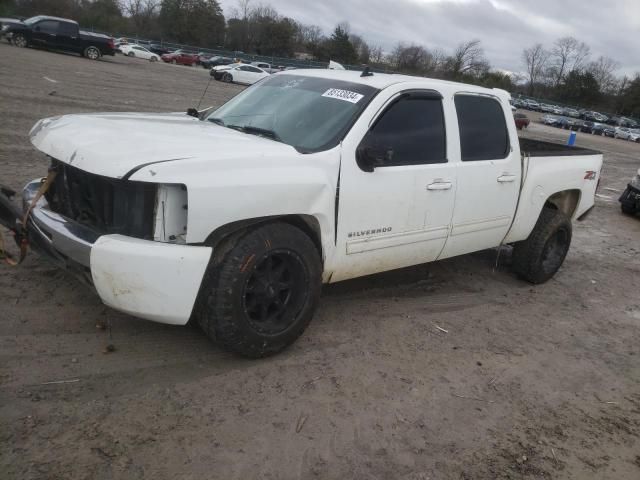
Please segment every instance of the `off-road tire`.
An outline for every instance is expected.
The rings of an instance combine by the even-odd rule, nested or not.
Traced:
[[[91,46],[90,46],[85,49],[83,53],[84,57],[85,57],[91,60],[97,60],[99,59],[101,55],[100,51],[97,47]]]
[[[28,41],[24,34],[18,33],[13,36],[12,41],[14,45],[20,48],[24,48],[28,46]]]
[[[549,280],[556,273],[563,263],[571,243],[572,229],[570,218],[559,210],[549,207],[544,207],[533,230],[527,239],[516,243],[513,248],[512,265],[513,270],[523,279],[534,284],[540,284]]]
[[[246,357],[259,358],[277,353],[291,344],[304,332],[312,318],[320,296],[322,268],[320,256],[316,247],[310,238],[298,228],[284,223],[272,223],[259,226],[234,236],[224,244],[216,247],[203,282],[194,316],[205,333],[224,348]],[[264,262],[277,255],[287,256],[301,271],[296,277],[296,296],[290,292],[284,304],[288,306],[281,318],[290,318],[290,322],[284,320],[284,326],[271,329],[262,326],[269,325],[255,320],[256,313],[251,310],[248,297],[255,287],[248,289],[256,275],[262,274]]]

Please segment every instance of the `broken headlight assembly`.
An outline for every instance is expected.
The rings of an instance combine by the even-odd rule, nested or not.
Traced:
[[[156,199],[154,213],[154,218],[153,239],[160,242],[175,243],[182,244],[186,243],[188,210],[188,194],[185,185],[167,184],[158,184],[156,191]]]

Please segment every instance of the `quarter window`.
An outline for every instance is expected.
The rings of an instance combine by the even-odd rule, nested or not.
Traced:
[[[402,96],[389,107],[376,122],[364,138],[360,148],[370,148],[380,160],[379,166],[391,166],[446,163],[446,142],[444,118],[441,97],[433,92],[417,92]]]
[[[510,149],[508,133],[505,118],[501,105],[496,99],[474,95],[456,95],[455,102],[459,125],[462,161],[476,161],[502,159],[506,157]]]

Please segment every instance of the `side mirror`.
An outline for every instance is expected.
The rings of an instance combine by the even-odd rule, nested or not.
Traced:
[[[359,167],[366,172],[373,172],[376,167],[380,167],[390,163],[394,153],[392,147],[369,146],[365,144],[358,147],[356,151],[356,160]]]

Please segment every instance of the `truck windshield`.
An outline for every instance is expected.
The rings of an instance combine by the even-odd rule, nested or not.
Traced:
[[[286,74],[275,74],[241,93],[208,116],[207,120],[226,127],[265,137],[288,144],[305,153],[315,152],[330,149],[339,143],[369,102],[379,90],[368,85],[329,79]]]

